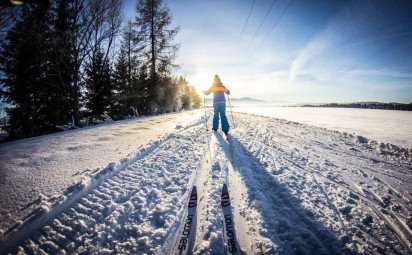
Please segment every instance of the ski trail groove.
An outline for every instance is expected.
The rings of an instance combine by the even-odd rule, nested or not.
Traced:
[[[297,201],[287,195],[287,191],[280,187],[277,183],[256,160],[246,150],[238,141],[233,140],[232,146],[235,154],[236,165],[240,174],[244,176],[250,195],[254,196],[258,203],[264,203],[265,207],[259,208],[265,220],[263,227],[274,236],[278,237],[275,244],[281,253],[291,253],[295,246],[294,242],[298,241],[297,237],[306,239],[306,243],[301,243],[301,249],[310,254],[320,254],[343,253],[342,247],[333,237],[329,231],[320,226],[299,209],[297,207]],[[282,233],[276,233],[276,229],[286,228],[291,229],[296,228],[295,238],[290,236],[287,238],[282,237]],[[279,251],[271,250],[271,254]]]
[[[195,173],[188,183],[188,187],[196,186],[197,188],[198,199],[197,208],[196,225],[199,226],[201,225],[201,220],[202,214],[198,213],[203,211],[203,201],[208,191],[205,188],[209,179],[210,175],[211,162],[212,162],[211,158],[213,151],[213,146],[207,133],[206,134],[206,144],[205,149],[200,160]],[[156,254],[163,254],[167,255],[172,254],[182,225],[183,224],[185,215],[184,210],[187,210],[186,201],[185,199],[183,204],[182,202],[181,208],[176,218],[179,219],[173,225],[170,229],[169,234],[161,248],[156,251]],[[195,250],[197,246],[198,241],[196,241],[196,238],[199,234],[198,226],[196,229],[195,246],[192,248]]]
[[[404,186],[410,184],[410,162],[395,155],[382,153],[380,151],[354,141],[352,136],[333,131],[280,120],[274,120],[265,122],[259,117],[243,116],[251,123],[263,122],[259,125],[262,131],[258,136],[251,132],[256,125],[248,124],[236,131],[240,142],[244,143],[251,155],[270,175],[279,180],[282,186],[288,187],[294,196],[299,198],[304,205],[308,204],[319,219],[330,227],[338,238],[343,241],[350,250],[361,253],[396,254],[409,254],[411,250],[412,238],[410,225],[411,193],[401,191]],[[307,175],[313,175],[318,181],[329,198],[322,198],[325,202],[319,203],[318,197],[322,192],[315,192],[311,186],[319,187],[312,179],[308,180]],[[336,213],[327,200],[334,204],[343,222],[347,227],[347,232],[342,231],[341,222],[331,220],[330,216]],[[329,205],[327,210],[317,209],[313,203],[323,208],[322,204]],[[251,143],[252,137],[255,142]]]
[[[187,163],[192,162],[193,166],[180,170],[178,166],[182,164],[177,157],[167,157],[172,171],[164,169],[158,161],[162,159],[163,154],[177,153],[184,157],[179,151],[190,151],[195,150],[195,146],[203,142],[204,136],[197,135],[200,125],[191,125],[154,143],[131,160],[124,162],[115,168],[113,164],[98,174],[89,185],[77,192],[62,203],[55,206],[50,211],[30,220],[16,230],[8,234],[0,245],[0,254],[9,253],[18,253],[51,254],[95,252],[102,248],[109,250],[113,249],[119,252],[146,250],[152,243],[159,243],[161,232],[156,231],[159,227],[167,229],[176,212],[170,207],[163,208],[154,202],[162,198],[156,189],[156,185],[161,185],[165,190],[165,200],[174,198],[167,196],[167,192],[187,192],[175,185],[183,185],[189,179],[175,176],[173,171],[180,171],[190,173],[186,175],[190,177],[195,170],[196,162],[201,155],[197,152],[195,158],[187,158]],[[154,241],[150,241],[144,238],[145,233],[133,227],[139,222],[139,212],[146,215],[152,221],[145,228],[154,232]],[[118,232],[119,228],[134,237],[137,241],[129,240]],[[113,236],[118,239],[120,244],[114,246],[110,243]],[[150,176],[150,181],[142,182],[142,176]],[[178,152],[169,152],[173,145]],[[163,211],[169,218],[161,217]],[[113,222],[119,222],[121,226],[115,226]],[[147,199],[144,199],[143,193],[147,193]],[[154,173],[153,169],[158,169]]]
[[[385,222],[388,227],[392,232],[404,245],[410,249],[411,245],[409,240],[412,240],[411,233],[406,224],[401,221],[397,220],[390,220],[379,211],[382,210],[387,214],[390,215],[392,219],[399,219],[395,212],[390,212],[382,208],[383,209],[378,210],[377,207],[381,208],[384,204],[383,199],[373,191],[364,187],[360,189],[362,189],[362,194],[351,189],[343,186],[335,181],[317,172],[312,166],[308,166],[306,170],[309,170],[311,174],[319,175],[338,185],[342,188],[354,193],[360,197],[365,203],[369,208],[371,208],[373,213],[378,216],[381,220]],[[301,166],[290,160],[286,159],[291,164],[295,166],[299,169],[303,169]],[[352,183],[350,180],[343,178],[348,183]],[[370,196],[372,197],[366,197],[365,190]],[[341,217],[338,211],[341,224],[343,224]],[[282,157],[279,153],[277,156]],[[328,202],[330,199],[328,196]]]

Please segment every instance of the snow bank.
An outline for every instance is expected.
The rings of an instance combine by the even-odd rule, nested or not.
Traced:
[[[359,144],[371,149],[375,150],[378,154],[393,156],[402,160],[411,161],[412,159],[412,148],[404,148],[393,144],[380,142],[373,140],[369,139],[366,137],[358,135],[357,136],[343,132],[341,133],[350,138],[352,138],[353,143]]]

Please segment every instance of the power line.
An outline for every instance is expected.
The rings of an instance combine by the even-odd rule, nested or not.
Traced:
[[[277,20],[273,25],[269,31],[267,33],[261,42],[256,48],[255,50],[256,50],[262,45],[265,40],[269,35],[271,32],[276,26],[282,17],[295,0],[291,0],[288,5],[283,11]]]
[[[249,44],[248,47],[248,49],[254,40],[256,36],[260,30],[263,24],[270,12],[274,5],[276,1],[277,0],[273,0],[272,4],[266,14],[264,18],[258,28],[252,39]]]
[[[238,46],[242,38],[246,27],[248,23],[248,21],[250,17],[254,7],[256,0],[254,0],[252,6],[250,10],[247,18],[243,28],[238,42],[237,44]]]

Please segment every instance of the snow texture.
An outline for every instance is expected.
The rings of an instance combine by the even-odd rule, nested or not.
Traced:
[[[167,133],[173,132],[177,125],[185,125],[199,120],[200,111],[189,111],[182,114],[172,114],[121,121],[110,124],[105,124],[43,136],[6,143],[0,145],[0,228],[5,231],[14,225],[19,220],[30,216],[33,210],[37,208],[41,201],[37,198],[41,193],[53,202],[64,199],[63,195],[69,185],[74,190],[83,179],[86,183],[89,178],[103,169],[111,162],[119,162],[131,157],[144,148],[148,143],[156,141]]]
[[[308,107],[233,107],[234,111],[254,114],[277,118],[321,127],[333,130],[361,135],[373,140],[385,143],[389,143],[408,148],[412,148],[412,111],[406,111],[385,110],[369,109],[330,108]]]
[[[0,254],[169,254],[179,229],[192,184],[198,187],[198,211],[196,241],[193,254],[223,254],[222,215],[220,204],[220,195],[223,183],[227,183],[230,192],[237,236],[243,254],[412,254],[412,159],[410,149],[386,143],[379,143],[364,136],[351,134],[284,120],[241,113],[235,113],[236,127],[227,139],[220,133],[206,132],[204,123],[198,112],[188,114],[194,119],[186,123],[174,123],[170,133],[153,140],[138,150],[134,156],[124,160],[108,163],[88,179],[81,178],[52,201],[47,193],[36,193],[36,207],[31,208],[32,217],[22,218],[16,217],[14,227],[2,229],[3,240],[0,244]],[[166,115],[158,118],[187,118],[188,112],[181,115]],[[133,126],[133,123],[112,123],[112,128],[120,125]]]

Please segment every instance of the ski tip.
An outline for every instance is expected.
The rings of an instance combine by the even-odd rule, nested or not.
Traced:
[[[223,207],[230,206],[230,199],[228,189],[226,184],[223,184],[222,192],[221,197],[221,206]]]
[[[197,189],[195,184],[192,188],[191,194],[197,194]]]
[[[197,206],[197,191],[196,186],[193,186],[192,191],[190,195],[188,206],[189,208]]]
[[[226,184],[223,184],[221,197],[223,198],[221,199],[229,199],[229,193],[228,188]]]
[[[228,192],[227,184],[225,183],[224,182],[222,189],[222,193]]]
[[[192,189],[190,196],[190,200],[195,199],[197,200],[197,190],[196,186],[193,186]]]

